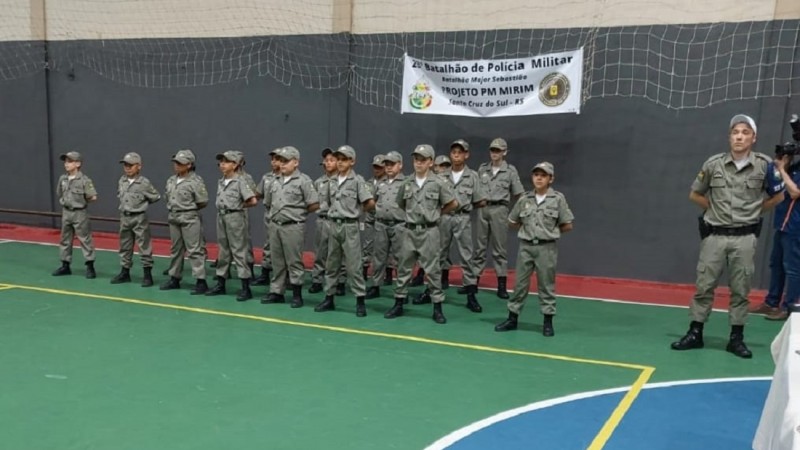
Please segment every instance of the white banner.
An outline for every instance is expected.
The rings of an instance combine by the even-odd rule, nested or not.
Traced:
[[[520,59],[435,62],[425,61],[405,55],[401,113],[432,114],[483,117],[491,117],[580,112],[583,68],[583,48],[576,51],[541,55]]]

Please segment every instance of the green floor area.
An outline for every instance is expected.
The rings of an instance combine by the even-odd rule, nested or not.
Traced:
[[[356,318],[353,297],[339,298],[336,312],[315,313],[312,307],[322,296],[305,294],[308,306],[297,311],[285,305],[260,305],[257,300],[237,304],[233,296],[191,297],[186,289],[166,292],[138,286],[139,267],[133,284],[111,285],[108,280],[120,269],[114,252],[98,252],[98,279],[88,281],[80,275],[56,278],[48,275],[57,265],[56,247],[3,242],[0,246],[0,283],[14,287],[0,291],[0,414],[7,448],[65,449],[74,448],[120,449],[317,448],[421,448],[453,430],[496,413],[536,401],[573,393],[634,384],[639,371],[611,366],[499,352],[504,349],[656,367],[650,382],[685,379],[771,375],[773,369],[768,346],[781,325],[752,316],[745,335],[756,357],[743,361],[723,351],[728,331],[726,315],[716,313],[707,327],[706,350],[674,353],[668,343],[684,333],[688,320],[684,309],[560,299],[555,338],[543,338],[539,331],[540,316],[535,306],[523,313],[524,328],[514,333],[495,333],[492,326],[505,317],[504,304],[491,293],[480,293],[484,314],[474,314],[463,308],[463,298],[451,287],[445,309],[449,322],[442,326],[430,321],[430,306],[410,306],[407,317],[386,321],[381,315],[392,303],[389,289],[383,288],[385,298],[368,301],[368,317]],[[167,261],[158,259],[156,274],[163,269]],[[196,310],[171,309],[171,304]]]

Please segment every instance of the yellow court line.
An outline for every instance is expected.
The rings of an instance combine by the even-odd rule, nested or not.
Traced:
[[[3,288],[16,288],[47,293],[113,301],[220,316],[253,320],[269,323],[294,326],[352,334],[385,338],[487,352],[525,356],[568,362],[588,364],[636,370],[640,371],[638,378],[620,402],[588,448],[592,450],[602,449],[646,383],[655,371],[655,367],[634,364],[574,357],[552,354],[509,349],[425,338],[416,336],[388,333],[295,321],[223,311],[147,301],[129,298],[20,285],[3,285]]]
[[[17,286],[7,285],[0,285],[0,290],[6,290],[15,288]]]

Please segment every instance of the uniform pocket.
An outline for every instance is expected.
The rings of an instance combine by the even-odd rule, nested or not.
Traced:
[[[710,180],[709,186],[710,185],[711,187],[718,188],[725,187],[727,183],[723,177],[715,177]]]

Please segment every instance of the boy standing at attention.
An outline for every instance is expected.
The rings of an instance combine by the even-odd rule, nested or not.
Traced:
[[[554,166],[548,162],[541,162],[532,169],[532,179],[534,191],[528,193],[517,202],[508,217],[510,227],[518,230],[519,245],[516,274],[516,285],[512,296],[508,302],[509,317],[505,321],[495,327],[495,331],[502,332],[516,329],[518,325],[518,317],[522,310],[530,287],[530,278],[535,270],[537,276],[538,292],[541,312],[544,316],[542,334],[547,337],[555,335],[552,320],[556,312],[555,286],[557,255],[557,242],[561,235],[572,230],[574,217],[563,194],[551,188],[554,178]]]
[[[142,283],[142,287],[149,287],[153,285],[152,271],[153,263],[150,226],[146,212],[149,204],[159,201],[161,197],[149,180],[140,174],[142,165],[142,161],[140,155],[134,152],[126,153],[120,162],[123,166],[124,175],[118,181],[118,192],[120,216],[119,238],[121,269],[120,273],[111,280],[111,284],[119,284],[131,281],[130,272],[133,261],[134,240],[138,246],[144,274]]]
[[[244,208],[254,206],[257,202],[257,197],[244,178],[239,175],[237,168],[241,163],[241,156],[240,152],[230,150],[216,155],[220,170],[224,176],[218,182],[217,192],[215,205],[217,209],[217,238],[219,250],[216,271],[216,285],[204,295],[209,296],[214,296],[226,293],[226,280],[232,263],[236,267],[238,277],[241,282],[241,288],[236,297],[236,301],[245,301],[252,298],[250,283],[252,272],[247,262],[248,245],[247,240],[249,234],[247,229],[249,225]]]
[[[81,172],[82,156],[78,151],[71,151],[59,157],[64,163],[66,174],[61,175],[57,183],[57,196],[62,207],[62,217],[61,238],[59,246],[60,256],[62,266],[52,273],[53,276],[71,275],[72,245],[74,236],[79,240],[85,261],[86,269],[85,275],[87,279],[97,278],[94,266],[95,252],[87,209],[88,203],[96,201],[97,193],[91,179]]]

